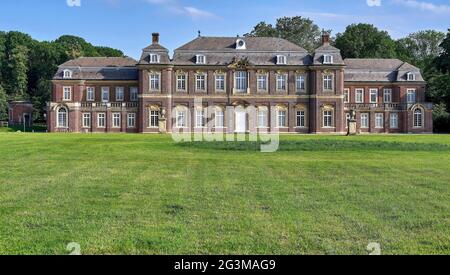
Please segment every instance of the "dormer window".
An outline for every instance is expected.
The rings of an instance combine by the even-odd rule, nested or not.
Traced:
[[[287,63],[287,57],[283,55],[278,55],[277,58],[277,65],[286,65]]]
[[[150,61],[149,59],[150,63],[160,63],[160,56],[157,54],[150,54],[149,57]]]
[[[415,81],[416,79],[415,74],[411,72],[407,73],[407,80],[410,81]]]
[[[242,39],[237,39],[236,44],[236,49],[239,50],[245,50],[246,48],[246,42]]]
[[[68,70],[64,70],[63,73],[63,77],[64,79],[68,79],[72,78],[72,71]]]
[[[196,64],[206,64],[206,57],[203,55],[196,55]]]
[[[323,64],[332,64],[333,62],[333,56],[331,55],[324,55],[323,58]]]

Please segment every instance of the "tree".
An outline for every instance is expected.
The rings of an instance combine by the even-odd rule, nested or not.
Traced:
[[[450,29],[449,29],[445,38],[440,45],[443,51],[440,55],[436,60],[436,67],[443,73],[450,74]]]
[[[7,120],[8,118],[8,105],[7,96],[5,91],[2,85],[0,83],[0,121],[3,120]]]
[[[27,75],[28,71],[28,55],[29,49],[25,46],[19,45],[13,48],[8,59],[8,70],[9,72],[8,87],[10,98],[16,100],[24,100],[28,99],[27,88],[28,90],[28,79]]]
[[[318,26],[313,21],[308,18],[304,18],[300,16],[293,17],[285,17],[277,19],[277,22],[275,27],[264,22],[257,24],[251,32],[244,36],[257,37],[280,37],[288,40],[298,45],[311,52],[320,45],[321,32]]]
[[[335,42],[336,47],[340,49],[341,53],[344,58],[392,58],[396,57],[396,47],[395,42],[386,31],[381,31],[372,25],[370,24],[361,24],[353,24],[347,27],[344,33],[338,33]]]
[[[96,49],[99,55],[99,56],[114,57],[123,57],[124,55],[124,53],[122,51],[108,47],[98,46],[97,45]]]

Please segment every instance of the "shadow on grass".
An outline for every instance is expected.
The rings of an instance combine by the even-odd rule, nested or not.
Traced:
[[[450,151],[450,146],[448,145],[435,143],[423,143],[401,142],[375,141],[334,140],[319,139],[319,140],[287,141],[280,141],[279,147],[279,151]],[[186,142],[178,143],[177,145],[186,148],[231,151],[259,151],[263,142],[227,142]]]

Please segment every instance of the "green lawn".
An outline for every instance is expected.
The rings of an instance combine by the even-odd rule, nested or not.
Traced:
[[[282,136],[280,150],[275,153],[259,153],[256,143],[209,143],[175,144],[168,135],[104,135],[0,133],[0,254],[67,254],[66,247],[69,242],[79,242],[82,254],[368,254],[366,247],[371,242],[379,242],[383,254],[450,254],[450,135],[385,136],[381,135],[351,137],[321,136]]]

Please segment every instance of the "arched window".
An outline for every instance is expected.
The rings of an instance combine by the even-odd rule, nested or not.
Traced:
[[[64,107],[60,107],[57,111],[57,127],[63,128],[67,128],[68,126],[68,113],[66,108]]]
[[[418,108],[414,111],[413,116],[413,123],[414,127],[423,127],[423,111],[420,109]]]

